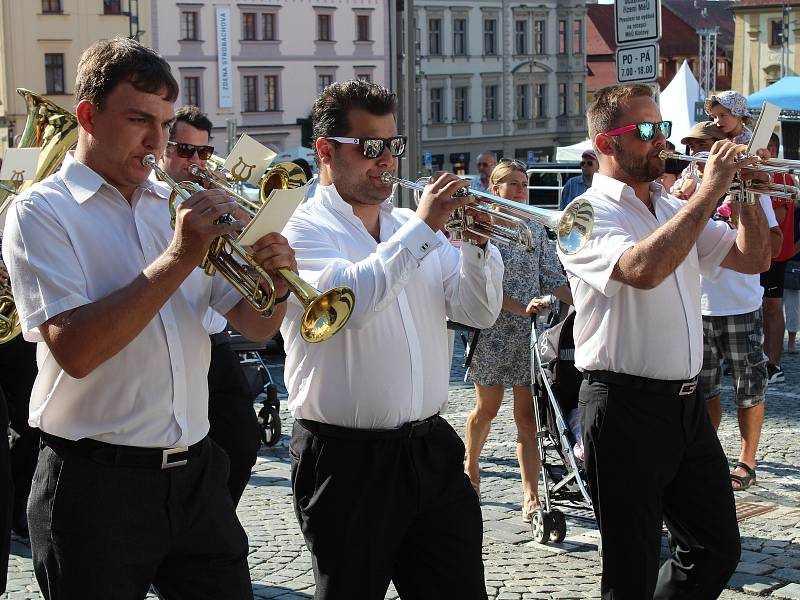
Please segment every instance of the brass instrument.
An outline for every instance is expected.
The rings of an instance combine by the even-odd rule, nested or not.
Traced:
[[[321,292],[303,280],[295,273],[287,268],[279,268],[278,272],[304,307],[304,311],[300,325],[301,335],[305,341],[312,343],[326,340],[331,337],[343,327],[349,318],[355,303],[355,297],[352,289],[346,286],[339,286]],[[243,210],[253,218],[268,200],[269,194],[273,189],[290,189],[305,184],[305,176],[301,168],[293,163],[281,163],[271,169],[262,177],[259,194],[261,206],[240,194],[207,171],[195,164],[190,167],[191,174],[207,184],[212,185],[232,196]],[[301,182],[294,168],[300,171],[303,180]]]
[[[739,171],[733,178],[732,186],[729,192],[734,201],[746,204],[754,204],[758,195],[763,194],[789,201],[797,200],[800,196],[800,188],[787,184],[754,180],[743,180]],[[748,171],[752,171],[769,174],[782,173],[788,175],[800,174],[800,160],[772,159],[761,159],[755,164],[745,167]],[[662,149],[658,156],[663,160],[671,158],[691,162],[694,170],[699,163],[707,163],[708,156],[688,155]],[[743,159],[750,157],[744,156],[739,157]]]
[[[267,201],[270,193],[273,189],[291,189],[305,185],[307,181],[305,173],[300,166],[293,162],[281,162],[271,167],[260,179],[258,184],[259,192],[259,205],[256,210]],[[225,159],[213,154],[206,162],[206,174],[215,174],[229,183],[229,188],[233,188],[232,184],[240,183],[242,181],[224,168]],[[248,198],[247,203],[253,203]],[[237,195],[244,197],[241,193]]]
[[[5,213],[15,195],[52,174],[63,160],[67,152],[77,144],[78,124],[74,115],[43,97],[23,88],[18,88],[17,92],[25,99],[27,107],[27,120],[18,147],[23,148],[41,147],[35,178],[16,185],[0,184],[0,231],[5,223]],[[20,323],[10,285],[0,286],[0,344],[8,342],[21,332]]]
[[[454,235],[454,239],[463,239],[463,233],[467,232],[490,239],[497,242],[515,244],[520,248],[529,251],[533,249],[533,234],[526,221],[532,220],[556,232],[556,238],[560,249],[566,254],[574,254],[581,250],[591,237],[594,221],[594,212],[590,202],[580,198],[575,199],[562,211],[554,211],[540,208],[517,202],[471,188],[462,188],[453,196],[463,196],[472,195],[487,199],[490,203],[480,202],[464,207],[459,207],[445,227]],[[385,182],[395,183],[422,193],[431,178],[423,177],[414,182],[396,177],[385,171],[380,178]],[[476,219],[468,211],[475,211],[489,216],[492,220],[488,223]]]

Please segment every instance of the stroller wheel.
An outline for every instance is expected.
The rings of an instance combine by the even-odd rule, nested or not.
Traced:
[[[280,439],[281,433],[281,424],[278,410],[273,405],[264,405],[260,410],[258,414],[258,421],[261,432],[261,440],[267,447],[271,447],[277,444]]]
[[[278,411],[280,404],[278,398],[278,391],[277,387],[274,383],[270,383],[265,387],[267,398],[267,402]]]
[[[561,511],[555,509],[550,512],[549,516],[551,521],[552,527],[550,534],[550,540],[556,543],[563,542],[566,536],[567,528],[565,516]]]
[[[551,534],[551,527],[550,520],[543,509],[538,509],[532,513],[532,517],[531,528],[534,540],[538,543],[543,544],[547,543],[549,541]]]

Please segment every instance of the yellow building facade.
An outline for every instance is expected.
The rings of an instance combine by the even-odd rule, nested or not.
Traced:
[[[74,110],[74,89],[77,66],[81,53],[96,40],[118,36],[135,36],[146,45],[151,45],[151,0],[0,0],[0,50],[2,57],[0,64],[0,149],[13,145],[14,136],[22,132],[26,118],[26,103],[14,90],[24,87],[42,95],[70,111]]]

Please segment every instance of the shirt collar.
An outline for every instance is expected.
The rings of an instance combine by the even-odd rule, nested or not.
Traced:
[[[66,186],[77,203],[82,204],[94,196],[105,185],[111,187],[104,178],[92,169],[76,159],[73,151],[67,153],[59,172]],[[154,191],[153,183],[148,179],[138,187],[143,190]]]
[[[360,220],[354,213],[351,205],[344,200],[340,195],[334,184],[326,185],[320,185],[318,184],[315,191],[314,200],[350,219]],[[390,214],[394,207],[390,197],[385,200],[380,206],[381,211]]]
[[[638,200],[632,187],[616,179],[603,175],[599,173],[595,173],[592,182],[592,188],[594,188],[617,202],[621,202],[625,195],[630,199],[634,199]],[[649,184],[651,200],[654,201],[663,195],[664,189],[662,185],[654,181]]]

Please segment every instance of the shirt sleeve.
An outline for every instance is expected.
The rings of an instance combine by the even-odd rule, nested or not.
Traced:
[[[338,286],[349,286],[357,299],[347,327],[358,329],[364,327],[380,312],[392,303],[425,257],[444,243],[427,224],[414,214],[387,240],[378,244],[374,252],[361,261],[350,261],[340,246],[343,240],[336,232],[312,222],[313,213],[306,213],[301,216],[295,213],[282,232],[294,250],[300,276],[312,285],[322,290]]]
[[[504,265],[499,251],[492,243],[487,243],[485,250],[466,242],[462,242],[460,252],[446,240],[438,250],[444,278],[445,306],[446,314],[451,320],[482,329],[492,326],[496,320],[502,307]]]
[[[623,227],[619,208],[610,206],[606,203],[593,201],[594,219],[593,231],[586,245],[578,253],[566,254],[559,247],[558,256],[566,270],[585,282],[600,293],[608,297],[615,295],[621,289],[622,283],[611,278],[614,268],[622,254],[629,248],[635,245],[636,241]]]
[[[221,315],[225,315],[236,306],[243,297],[228,281],[224,276],[217,272],[212,279],[211,292],[209,303],[209,307]],[[216,333],[213,330],[208,333]]]
[[[720,264],[727,255],[736,239],[736,230],[730,228],[725,222],[709,219],[700,235],[696,244],[698,260],[701,274],[711,282],[717,281],[721,269]]]
[[[3,234],[3,258],[8,270],[24,337],[27,341],[43,341],[37,327],[51,318],[66,311],[90,303],[86,279],[68,235],[51,206],[39,193],[32,193],[28,196],[17,198],[8,211]]]
[[[557,288],[567,284],[566,278],[554,247],[548,238],[547,233],[543,226],[539,225],[533,225],[535,232],[538,228],[538,234],[537,238],[540,249],[538,270],[539,276],[539,288],[543,294],[548,294],[553,292]]]

